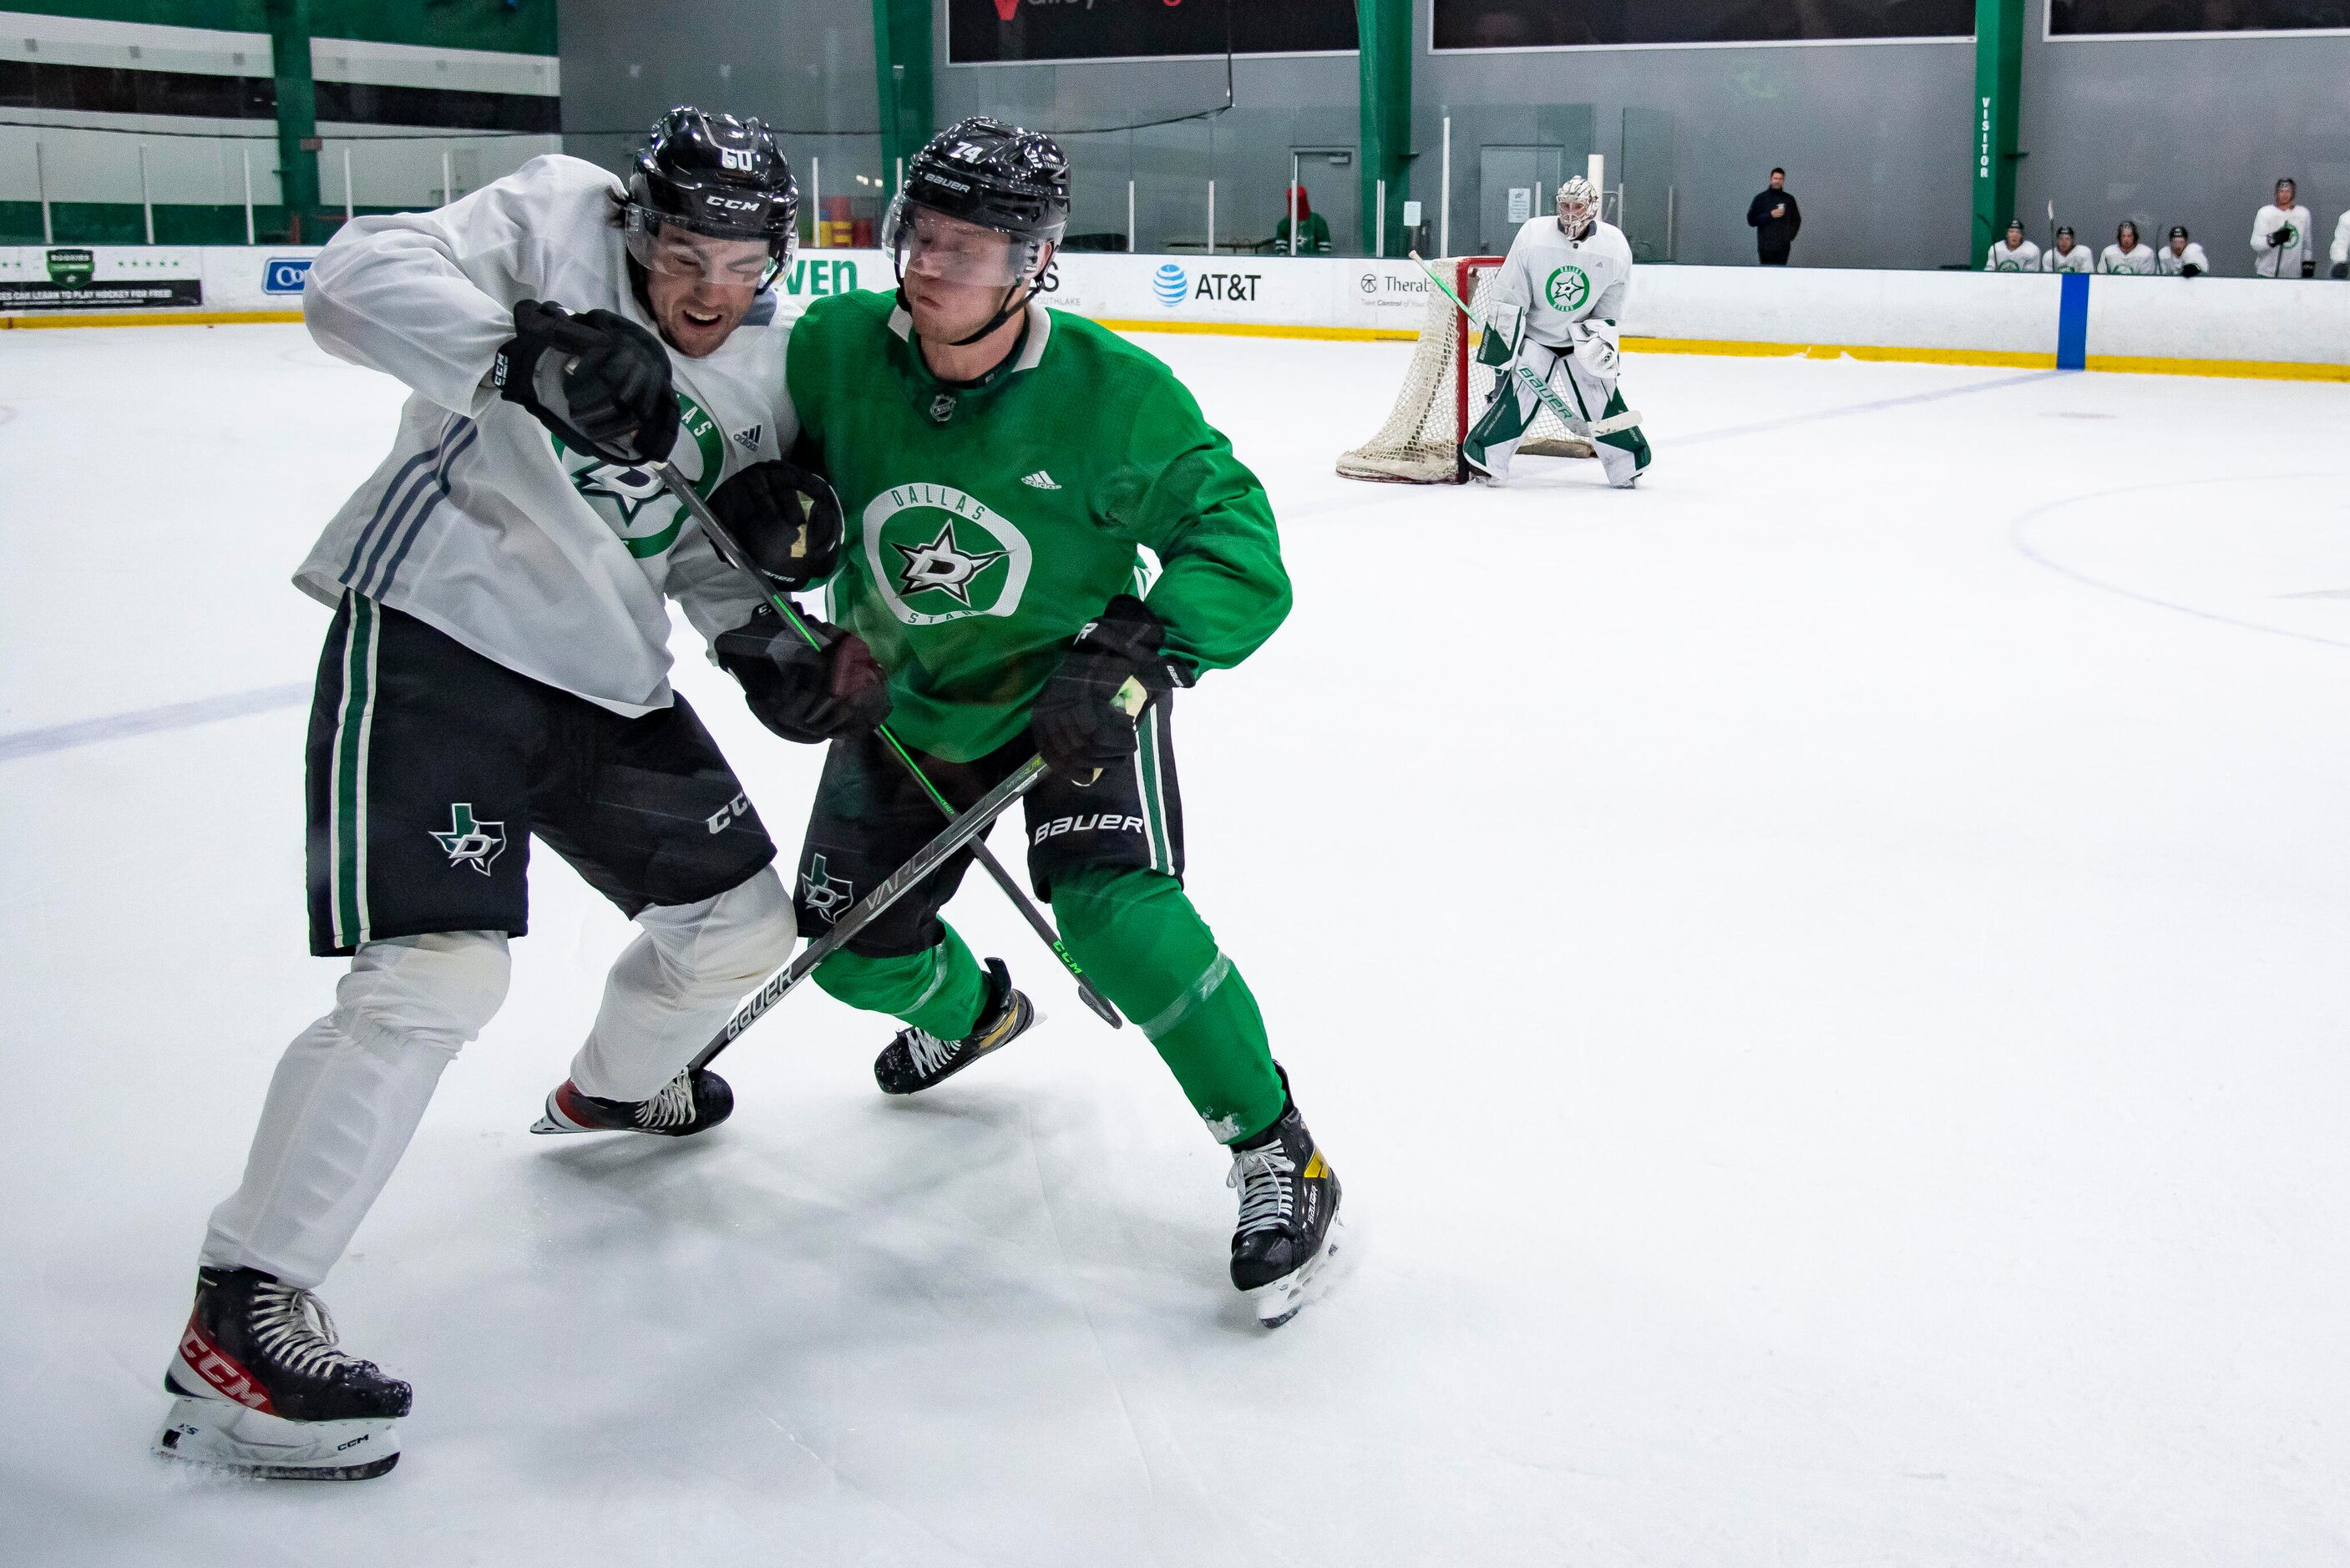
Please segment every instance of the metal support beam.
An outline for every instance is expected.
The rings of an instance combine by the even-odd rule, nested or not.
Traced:
[[[1983,265],[1991,244],[2003,235],[2008,222],[2015,216],[2015,182],[2020,99],[2020,70],[2024,10],[2022,0],[1976,0],[1976,57],[1973,141],[1972,217],[1969,265]]]
[[[1399,226],[1403,202],[1408,196],[1411,143],[1412,0],[1356,0],[1358,36],[1361,236],[1363,254],[1402,254],[1406,245]],[[1388,224],[1388,233],[1378,232],[1383,220]],[[1379,200],[1383,184],[1387,200]]]
[[[324,239],[320,220],[316,99],[311,54],[311,28],[308,0],[266,0],[276,95],[276,137],[281,198],[288,216],[290,239]],[[303,234],[306,219],[315,233]]]
[[[929,0],[872,0],[880,139],[880,173],[885,180],[902,178],[902,167],[933,133],[931,6]]]

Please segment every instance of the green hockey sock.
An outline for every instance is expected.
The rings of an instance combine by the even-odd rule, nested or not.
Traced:
[[[1066,943],[1096,985],[1149,1036],[1198,1113],[1219,1141],[1230,1144],[1261,1131],[1279,1118],[1285,1099],[1258,1006],[1247,985],[1173,878],[1153,871],[1104,868],[1076,873],[1054,887],[1052,901]]]
[[[917,954],[881,958],[867,957],[844,949],[826,959],[814,971],[814,979],[825,992],[848,1005],[894,1016],[944,1041],[968,1036],[977,1025],[985,999],[985,973],[952,927],[945,927],[942,941]]]

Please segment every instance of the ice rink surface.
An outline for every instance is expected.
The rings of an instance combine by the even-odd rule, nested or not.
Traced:
[[[325,1292],[349,1345],[418,1386],[398,1470],[350,1488],[219,1481],[148,1457],[206,1211],[234,1182],[269,1069],[339,971],[303,955],[300,701],[328,617],[286,581],[319,525],[389,442],[399,389],[327,358],[293,326],[0,334],[1,1063],[11,1104],[0,1178],[0,1560],[14,1564],[2116,1564],[2350,1562],[2350,387],[1796,360],[1631,357],[1625,381],[1659,454],[1638,493],[1600,490],[1595,464],[1534,464],[1509,492],[1350,485],[1331,462],[1381,420],[1409,347],[1150,337],[1272,487],[1298,597],[1263,653],[1179,702],[1193,894],[1259,994],[1302,1105],[1344,1179],[1355,1262],[1325,1299],[1267,1335],[1226,1283],[1227,1167],[1137,1031],[1103,1028],[978,877],[951,909],[978,951],[1005,954],[1053,1020],[1014,1050],[914,1102],[884,1101],[868,1072],[892,1025],[804,992],[729,1055],[740,1110],[706,1140],[535,1139],[524,1131],[580,1038],[626,925],[547,853],[506,1010],[451,1071],[402,1168]],[[681,630],[681,676],[790,853],[818,759],[766,736]],[[180,703],[167,728],[57,728]]]

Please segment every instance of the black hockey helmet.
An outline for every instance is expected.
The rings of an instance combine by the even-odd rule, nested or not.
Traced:
[[[623,225],[631,255],[647,267],[659,270],[654,245],[664,224],[709,237],[764,242],[768,259],[763,275],[754,280],[763,287],[790,259],[796,247],[799,194],[788,161],[770,130],[761,121],[681,105],[670,109],[652,128],[629,172]]]
[[[986,325],[957,344],[975,342],[1013,317],[1042,286],[1046,247],[1057,245],[1066,228],[1070,205],[1069,161],[1053,138],[976,115],[935,136],[914,156],[884,220],[879,244],[894,257],[901,308],[907,306],[903,282],[910,270],[947,281],[1004,288],[1004,299]],[[1006,244],[974,244],[970,229],[955,232],[958,223],[1006,235]]]
[[[2168,238],[2176,240],[2188,240],[2191,238],[2189,232],[2184,224],[2174,224],[2169,231]]]
[[[1070,206],[1069,163],[1057,143],[1046,134],[1024,130],[990,117],[973,115],[933,137],[909,162],[900,200],[967,222],[1042,243],[1057,243],[1066,230]]]

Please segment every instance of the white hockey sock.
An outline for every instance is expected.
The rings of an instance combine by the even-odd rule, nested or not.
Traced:
[[[463,932],[363,943],[338,988],[338,1006],[295,1038],[274,1074],[240,1188],[213,1211],[202,1259],[206,1266],[257,1268],[299,1288],[316,1288],[341,1254],[408,1144],[444,1067],[489,1020],[504,999],[509,974],[506,937],[502,933]]]
[[[636,917],[641,930],[610,970],[596,1023],[569,1069],[571,1083],[589,1096],[629,1102],[649,1099],[671,1081],[718,1029],[744,995],[789,958],[796,933],[790,898],[771,866],[723,894],[691,905],[650,907]]]

